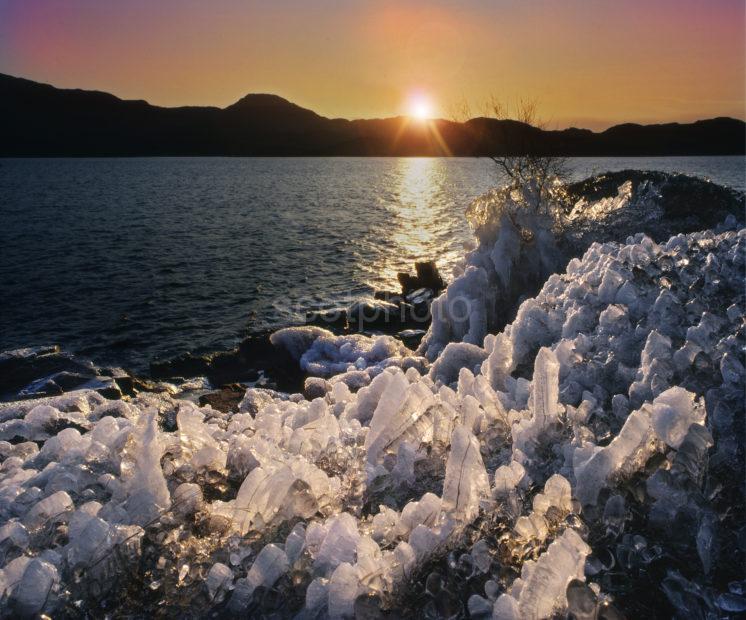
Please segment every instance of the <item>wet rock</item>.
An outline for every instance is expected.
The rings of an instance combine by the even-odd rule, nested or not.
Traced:
[[[230,412],[238,410],[238,406],[243,398],[246,391],[245,387],[235,383],[223,386],[220,390],[201,395],[199,399],[200,406],[210,405],[212,408],[222,412]]]
[[[394,331],[407,321],[408,308],[403,304],[397,305],[390,302],[378,300],[361,300],[352,304],[347,311],[348,319],[350,328],[356,331],[373,328],[390,331]]]
[[[396,274],[402,289],[402,293],[406,295],[420,289],[430,289],[437,293],[445,288],[445,284],[437,268],[435,261],[427,261],[423,262],[415,262],[416,276],[403,272]]]
[[[347,310],[343,309],[335,310],[311,311],[306,313],[306,317],[305,324],[318,326],[327,329],[345,329],[348,324]]]
[[[282,346],[277,346],[270,341],[271,332],[258,333],[245,337],[236,349],[202,355],[186,353],[170,360],[159,360],[150,363],[150,374],[155,379],[190,378],[204,375],[212,385],[220,385],[257,380],[264,372],[277,388],[287,391],[301,391],[303,383],[303,375],[291,352]]]
[[[118,398],[112,381],[102,377],[100,372],[92,362],[80,359],[60,350],[58,345],[52,346],[21,349],[0,353],[0,399],[9,399],[17,396],[24,397],[52,396],[83,387],[108,391],[109,397]]]
[[[397,338],[402,341],[404,345],[413,350],[416,350],[426,333],[426,330],[422,329],[409,329],[400,331],[396,335]]]

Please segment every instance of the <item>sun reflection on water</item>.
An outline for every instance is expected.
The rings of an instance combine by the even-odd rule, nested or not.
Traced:
[[[390,200],[386,206],[392,218],[385,229],[386,245],[392,250],[381,255],[383,264],[377,266],[378,276],[390,287],[397,288],[396,272],[413,270],[415,261],[434,259],[441,265],[444,251],[443,237],[447,232],[446,220],[450,219],[446,211],[452,206],[446,201],[443,189],[446,178],[443,160],[432,158],[403,158],[398,160]]]

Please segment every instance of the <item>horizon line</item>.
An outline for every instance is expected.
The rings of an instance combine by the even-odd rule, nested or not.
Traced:
[[[151,107],[169,110],[175,110],[188,108],[209,109],[224,111],[236,105],[249,97],[271,97],[279,99],[292,106],[305,110],[330,121],[343,121],[350,122],[367,121],[412,120],[411,116],[404,114],[396,114],[389,116],[363,117],[349,118],[344,117],[326,116],[309,107],[304,106],[276,93],[264,92],[248,92],[232,102],[222,107],[214,105],[191,104],[173,105],[164,105],[153,103],[146,99],[138,98],[124,98],[112,92],[104,90],[79,87],[62,87],[54,84],[0,71],[0,76],[30,82],[35,84],[52,88],[59,91],[80,92],[101,94],[113,97],[122,102],[137,103],[143,103]],[[742,117],[728,116],[724,115],[686,120],[644,122],[638,121],[626,121],[611,123],[603,129],[594,129],[569,124],[562,127],[539,127],[535,125],[530,125],[544,131],[561,131],[574,129],[599,134],[616,127],[628,125],[645,126],[663,126],[692,124],[700,122],[722,119],[729,119],[746,123],[746,112]],[[457,120],[435,116],[422,122],[427,123],[452,123],[461,125],[477,120],[488,120],[500,122],[512,122],[526,124],[516,119],[508,118],[500,119],[488,116],[477,116],[462,120]]]

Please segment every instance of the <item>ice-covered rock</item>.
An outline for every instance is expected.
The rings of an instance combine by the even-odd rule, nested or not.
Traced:
[[[536,356],[532,385],[531,398],[529,404],[531,416],[515,425],[512,430],[514,448],[526,454],[532,454],[536,445],[543,433],[557,421],[560,412],[559,393],[559,363],[555,354],[549,348],[542,348]]]
[[[612,481],[614,477],[628,475],[640,469],[657,448],[658,440],[648,412],[642,408],[630,414],[618,434],[607,447],[585,446],[576,449],[573,457],[575,477],[577,481],[577,497],[584,504],[595,504],[600,490]]]
[[[170,495],[160,462],[162,451],[160,435],[156,422],[156,413],[152,412],[143,415],[126,451],[129,464],[129,470],[124,472],[126,497],[125,506],[129,522],[137,525],[144,526],[150,523],[170,507]]]
[[[486,351],[480,347],[473,344],[463,342],[461,343],[449,343],[440,354],[435,362],[432,364],[429,375],[434,382],[440,382],[446,384],[452,383],[456,381],[462,368],[466,368],[473,371],[477,371],[488,355]]]
[[[535,562],[530,560],[523,564],[520,578],[512,586],[510,592],[500,596],[496,602],[493,612],[495,618],[548,618],[565,609],[567,605],[566,591],[568,583],[573,579],[584,579],[584,570],[585,560],[591,549],[574,530],[568,529],[560,537],[550,544],[546,551]]]
[[[216,600],[222,594],[229,590],[232,585],[233,577],[233,573],[229,567],[222,563],[215,563],[210,569],[207,575],[206,582],[207,589],[211,600]]]
[[[451,441],[451,449],[446,466],[446,473],[443,490],[442,508],[456,519],[471,520],[478,512],[480,501],[490,496],[490,486],[486,470],[480,453],[479,442],[469,430],[463,426],[459,426],[454,429]]]
[[[432,426],[427,417],[428,410],[435,400],[431,389],[423,383],[410,384],[402,373],[398,369],[390,373],[385,389],[382,393],[370,422],[370,429],[365,439],[368,463],[375,464],[384,452],[396,450],[401,442],[407,440],[413,427],[418,446],[420,440],[426,439],[419,427],[420,419],[428,427]]]
[[[13,592],[10,603],[15,612],[22,617],[35,617],[47,609],[53,608],[56,596],[54,590],[59,580],[57,568],[49,562],[37,558],[30,561],[26,567],[20,580]]]
[[[314,567],[322,574],[328,575],[344,562],[355,563],[357,548],[360,539],[360,535],[357,528],[357,521],[349,514],[343,512],[332,519],[325,536],[315,557]]]

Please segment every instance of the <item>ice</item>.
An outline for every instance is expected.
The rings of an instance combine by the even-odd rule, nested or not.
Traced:
[[[224,593],[231,588],[233,579],[233,573],[227,565],[220,563],[215,563],[210,569],[206,578],[206,586],[211,600],[216,600]]]
[[[328,580],[324,578],[315,578],[309,585],[306,590],[305,605],[306,610],[318,613],[321,607],[326,605],[328,601],[330,585]]]
[[[514,492],[529,480],[524,467],[518,461],[511,461],[509,465],[504,465],[497,468],[494,477],[494,484],[495,482],[494,492],[497,497],[504,497]]]
[[[54,423],[59,419],[60,413],[57,409],[51,406],[42,404],[35,407],[26,414],[24,419],[27,425],[40,432],[46,428],[51,428]]]
[[[152,412],[142,417],[126,451],[130,462],[130,468],[125,483],[126,500],[125,505],[130,523],[144,526],[156,519],[170,506],[170,495],[160,462],[162,454],[162,447],[156,421],[156,413]]]
[[[488,378],[493,388],[497,390],[504,390],[506,386],[506,381],[513,369],[512,350],[512,346],[509,340],[503,333],[494,336],[490,334],[485,337],[484,348],[488,353],[487,359],[482,363],[481,374]]]
[[[414,469],[416,456],[416,448],[409,441],[403,441],[398,447],[396,463],[391,473],[393,478],[398,485],[410,484],[414,483],[415,479]]]
[[[111,530],[110,525],[105,521],[95,516],[91,516],[79,531],[71,533],[70,542],[67,548],[67,560],[70,567],[88,566],[94,563],[110,546]]]
[[[353,617],[354,605],[358,589],[358,580],[357,571],[349,563],[343,562],[337,567],[332,575],[329,583],[328,600],[328,617],[333,620]]]
[[[621,533],[624,527],[624,523],[626,518],[626,514],[624,497],[620,495],[612,495],[607,501],[603,513],[603,520],[606,526],[608,534],[615,537]]]
[[[212,437],[203,421],[204,416],[196,407],[185,404],[180,407],[177,416],[177,423],[179,430],[179,437],[183,452],[191,458],[191,465],[196,470],[203,468],[224,469],[226,465],[226,454],[217,441]]]
[[[59,580],[58,570],[51,563],[38,559],[32,559],[25,568],[22,578],[14,590],[10,603],[15,612],[22,617],[34,617],[44,611],[47,606],[52,607],[55,596],[54,589]]]
[[[479,618],[486,619],[492,617],[492,604],[486,599],[478,595],[472,595],[467,602],[467,610],[468,608],[470,618]]]
[[[203,506],[204,502],[202,489],[197,484],[191,483],[182,483],[174,490],[172,510],[177,516],[186,517],[192,515],[199,511]]]
[[[313,326],[307,326],[303,327],[292,327],[279,330],[273,333],[269,339],[274,346],[283,348],[298,362],[305,352],[309,350],[318,337],[333,337],[333,334],[327,330]]]
[[[431,367],[429,375],[434,382],[440,382],[444,384],[450,384],[455,382],[458,378],[461,369],[466,368],[477,372],[483,361],[487,358],[487,352],[477,345],[466,343],[449,343],[440,354],[438,358]]]
[[[262,408],[273,403],[276,398],[272,391],[260,388],[248,388],[239,404],[239,412],[247,413],[255,417]],[[247,425],[251,424],[248,420]]]
[[[270,544],[265,546],[257,556],[246,576],[246,580],[252,593],[257,587],[271,587],[288,569],[289,565],[287,556],[281,548],[274,544]]]
[[[648,413],[644,410],[639,410],[630,414],[619,433],[608,446],[603,448],[591,447],[588,455],[588,447],[576,448],[574,459],[574,472],[577,483],[576,496],[584,504],[595,504],[600,491],[613,476],[632,473],[642,467],[648,456],[652,455],[656,448],[656,436]]]
[[[408,542],[412,548],[418,560],[423,561],[432,554],[440,542],[440,538],[431,528],[424,525],[417,525],[411,532],[409,536]]]
[[[449,512],[453,518],[471,520],[478,511],[480,501],[490,496],[490,485],[479,448],[479,443],[472,433],[463,426],[459,426],[454,429],[451,441],[451,449],[446,466],[446,473],[443,490],[442,506],[444,511]]]
[[[643,401],[649,400],[669,385],[669,382],[673,375],[671,340],[653,329],[648,336],[641,357],[640,369],[635,383],[630,386],[629,391],[630,400],[634,406],[639,406]]]
[[[365,440],[368,463],[375,464],[385,452],[396,450],[400,442],[408,438],[408,432],[427,412],[430,405],[434,403],[433,391],[421,383],[410,384],[401,371],[396,370],[392,374],[381,396],[370,423],[370,430]],[[419,432],[415,432],[417,443],[423,438]],[[426,421],[429,428],[432,424]]]
[[[489,550],[489,547],[485,540],[480,540],[473,545],[471,551],[471,555],[478,570],[483,573],[488,573],[492,563],[492,556]]]
[[[6,523],[0,528],[0,546],[5,547],[12,545],[18,548],[23,549],[27,547],[29,543],[29,534],[25,526],[18,521],[14,520]]]
[[[533,503],[533,508],[534,512],[545,516],[551,507],[560,513],[565,515],[573,511],[572,494],[571,487],[569,481],[560,474],[554,474],[545,483],[543,492],[534,496]]]
[[[34,530],[46,525],[47,523],[59,520],[66,520],[73,508],[74,504],[69,494],[64,491],[59,491],[41,500],[37,503],[29,510],[24,519],[24,525],[30,530]]]
[[[305,529],[302,523],[298,523],[290,532],[285,542],[285,551],[289,565],[293,565],[300,557],[305,547]]]
[[[400,517],[395,527],[397,536],[405,538],[419,525],[424,525],[431,528],[436,524],[441,511],[441,499],[436,495],[432,493],[425,493],[419,501],[409,502],[403,509]]]
[[[345,336],[335,336],[331,334],[322,334],[315,339],[311,345],[300,357],[300,367],[309,374],[321,377],[326,377],[352,369],[360,370],[378,365],[387,360],[394,359],[399,359],[412,353],[400,342],[389,336],[380,336],[372,338],[357,334]]]
[[[496,603],[494,612],[496,618],[547,618],[567,607],[566,591],[568,583],[573,579],[584,580],[585,557],[590,553],[590,548],[574,530],[568,529],[560,537],[550,544],[546,551],[535,562],[530,560],[525,563],[521,572],[520,584],[514,583],[510,593],[501,596]],[[515,603],[505,601],[501,602],[502,597],[511,597],[517,602],[517,616],[513,615],[516,610]]]
[[[322,574],[328,576],[342,563],[346,562],[351,564],[355,561],[357,548],[360,538],[356,520],[349,513],[341,513],[332,519],[325,537],[315,557],[314,567]]]
[[[704,407],[695,402],[696,395],[678,386],[669,389],[659,395],[653,402],[652,415],[652,424],[657,434],[665,443],[674,448],[678,449],[683,441],[687,432],[692,424],[703,424],[705,417]]]
[[[518,449],[527,454],[533,454],[535,444],[539,441],[541,436],[557,419],[560,411],[559,396],[559,370],[560,366],[556,356],[550,349],[543,347],[536,356],[530,403],[531,417],[520,422],[512,429],[514,449]]]
[[[253,527],[263,527],[278,519],[288,519],[296,516],[307,518],[314,514],[333,494],[334,488],[332,483],[325,473],[301,457],[295,457],[286,464],[268,463],[264,466],[253,469],[239,488],[235,501],[229,509],[234,526],[240,533],[245,534]]]
[[[568,601],[568,610],[576,620],[594,620],[597,616],[597,597],[594,591],[586,584],[580,580],[574,579],[568,585],[566,596]]]

